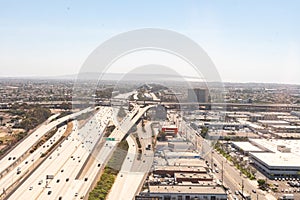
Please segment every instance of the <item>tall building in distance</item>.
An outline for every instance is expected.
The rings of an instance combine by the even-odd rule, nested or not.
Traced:
[[[188,102],[195,102],[204,103],[209,102],[209,93],[208,89],[198,88],[194,88],[192,89],[188,89]]]

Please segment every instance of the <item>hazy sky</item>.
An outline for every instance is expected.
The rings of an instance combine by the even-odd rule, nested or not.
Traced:
[[[84,61],[93,50],[104,41],[117,34],[134,29],[145,28],[160,28],[173,30],[188,36],[202,46],[215,64],[223,81],[246,82],[273,82],[300,83],[300,1],[277,0],[242,0],[232,1],[228,0],[210,1],[111,1],[104,2],[100,1],[64,1],[60,0],[54,1],[23,1],[0,1],[0,76],[60,75],[77,73]]]

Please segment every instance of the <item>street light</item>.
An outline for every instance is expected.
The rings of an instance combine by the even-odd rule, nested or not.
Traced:
[[[222,163],[222,182],[224,185],[224,171],[223,160]]]
[[[244,182],[242,178],[242,195],[244,195],[243,190],[244,192]]]

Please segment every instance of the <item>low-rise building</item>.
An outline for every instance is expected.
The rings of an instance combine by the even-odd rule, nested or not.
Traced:
[[[183,173],[200,174],[207,174],[207,169],[204,167],[199,167],[181,166],[156,166],[154,169],[153,173],[156,174],[163,175],[161,176],[168,174],[172,176],[174,176],[175,173]]]
[[[289,125],[289,122],[282,120],[258,120],[257,122],[263,125],[263,126],[267,126],[280,125]]]
[[[300,166],[299,159],[300,161],[300,156],[295,154],[289,153],[270,153],[264,152],[266,153],[250,153],[250,158],[253,162],[257,169],[259,170],[268,177],[272,179],[276,177],[300,177]]]
[[[263,150],[262,149],[258,147],[253,145],[252,143],[248,142],[232,142],[233,147],[243,152],[244,152],[245,155],[248,155],[250,151],[251,152],[263,152]]]
[[[174,124],[165,124],[161,127],[163,128],[161,129],[163,133],[167,134],[165,135],[169,135],[173,136],[177,135],[178,131],[178,127]]]
[[[179,159],[183,158],[184,159],[193,159],[191,158],[199,159],[200,157],[199,153],[189,152],[188,151],[182,152],[176,152],[168,151],[164,151],[164,157],[167,159],[177,159],[175,158]]]
[[[208,175],[208,174],[191,173],[174,173],[174,177],[176,182],[181,183],[186,181],[194,183],[200,183],[201,181],[206,182],[211,182],[213,181],[213,177]]]
[[[290,125],[274,125],[272,126],[271,126],[274,131],[279,132],[284,132],[291,133],[300,132],[300,126],[296,125],[298,126]]]
[[[219,186],[204,186],[198,185],[194,186],[184,185],[168,185],[164,186],[149,186],[149,190],[141,193],[134,199],[139,200],[151,200],[155,199],[160,200],[198,200],[202,199],[211,200],[227,200],[227,195],[223,187]]]
[[[299,163],[300,157],[300,140],[293,140],[271,139],[268,140],[264,139],[251,139],[250,142],[254,144],[260,148],[264,148],[268,150],[264,152],[249,152],[250,158],[258,170],[259,170],[268,177],[272,179],[276,177],[295,177],[300,178],[300,161]]]

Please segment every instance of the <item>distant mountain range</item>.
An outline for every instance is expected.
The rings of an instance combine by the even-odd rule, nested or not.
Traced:
[[[85,81],[88,80],[95,81],[99,80],[110,81],[131,81],[142,82],[140,81],[150,82],[154,81],[161,82],[169,81],[178,82],[186,82],[186,81],[198,83],[205,83],[206,80],[203,80],[197,77],[193,76],[182,76],[175,73],[171,74],[163,73],[156,73],[153,71],[151,72],[147,71],[147,73],[130,73],[126,74],[122,73],[107,73],[103,74],[96,72],[85,72],[78,74],[74,74],[55,76],[31,76],[9,77],[0,77],[0,80],[59,80],[64,81],[62,80],[70,81],[81,80]],[[222,82],[227,87],[237,87],[244,88],[251,87],[260,88],[265,87],[263,88],[283,87],[287,85],[292,86],[299,87],[299,84],[272,83],[265,83],[247,82],[243,83],[237,82]],[[219,81],[214,83],[220,83]]]
[[[45,79],[52,80],[74,80],[78,79],[83,80],[111,80],[115,81],[122,80],[128,81],[132,80],[139,81],[145,80],[147,81],[151,80],[172,81],[185,81],[189,79],[197,81],[201,81],[199,78],[190,76],[182,76],[175,74],[160,74],[150,73],[146,74],[144,73],[131,73],[127,74],[121,73],[107,73],[103,74],[96,72],[85,72],[83,73],[77,74],[73,74],[57,76],[35,76],[5,77],[1,77],[1,79],[40,79],[47,80]]]

